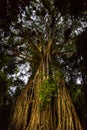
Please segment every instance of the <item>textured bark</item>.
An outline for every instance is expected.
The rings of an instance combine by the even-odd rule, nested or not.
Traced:
[[[9,130],[82,130],[82,127],[79,120],[72,102],[69,94],[65,86],[65,84],[61,84],[64,86],[60,86],[58,89],[57,93],[57,97],[54,97],[54,99],[52,99],[50,103],[43,108],[45,109],[41,109],[40,106],[40,101],[38,93],[38,86],[36,85],[34,89],[34,97],[33,97],[29,94],[27,94],[29,90],[28,87],[29,87],[28,85],[24,92],[18,99],[15,106],[13,115],[12,122],[11,122]]]
[[[71,100],[70,96],[67,89],[66,90],[65,82],[63,78],[59,79],[58,77],[58,87],[55,95],[51,97],[51,101],[42,108],[41,107],[41,100],[39,94],[40,89],[39,84],[44,80],[48,78],[50,69],[49,69],[50,53],[49,53],[52,42],[51,40],[48,45],[46,49],[45,47],[44,53],[42,57],[41,63],[40,63],[38,68],[33,78],[34,79],[31,79],[26,87],[20,96],[17,100],[15,106],[14,105],[14,110],[12,118],[11,123],[8,130],[83,130],[77,115],[73,104]],[[40,73],[46,74],[42,77],[40,77]]]

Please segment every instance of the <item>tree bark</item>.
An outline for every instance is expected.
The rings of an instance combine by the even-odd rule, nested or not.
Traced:
[[[50,68],[49,67],[50,48],[52,44],[52,38],[48,43],[47,47],[45,48],[44,49],[44,54],[42,55],[42,59],[35,74],[26,87],[22,92],[20,96],[17,100],[15,105],[14,108],[13,114],[10,125],[8,129],[9,130],[83,130],[81,124],[77,115],[73,104],[68,91],[65,85],[65,82],[63,78],[59,79],[58,77],[58,86],[56,92],[54,92],[57,94],[49,98],[51,98],[50,102],[47,103],[42,109],[41,106],[41,100],[39,95],[40,89],[39,85],[43,82],[42,81],[46,79],[50,76],[49,73]],[[40,75],[41,73],[44,74],[42,78]]]

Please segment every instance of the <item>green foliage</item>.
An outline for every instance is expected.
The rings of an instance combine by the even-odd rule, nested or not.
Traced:
[[[65,46],[65,50],[69,52],[71,51],[74,52],[76,51],[76,47],[75,44],[69,44]]]
[[[76,52],[76,48],[75,44],[66,44],[64,48],[66,52],[66,56],[69,57],[70,57]]]
[[[58,70],[56,71],[55,72],[54,78],[55,82],[59,82],[62,77],[63,77],[63,73]]]
[[[6,81],[7,79],[5,73],[4,74],[1,70],[0,73],[0,81]]]
[[[41,104],[44,105],[50,102],[51,101],[51,97],[56,95],[54,94],[57,89],[57,83],[54,79],[50,78],[49,78],[47,79],[46,79],[42,82],[40,86],[40,90],[39,95],[41,100]]]
[[[4,104],[5,106],[10,96],[8,91],[9,87],[11,84],[11,79],[8,79],[6,74],[4,72],[0,71],[0,110],[1,108]]]
[[[75,104],[80,106],[81,105],[85,103],[85,96],[83,91],[83,87],[82,86],[77,84],[73,84],[70,90],[70,93]]]
[[[65,29],[73,23],[69,14],[77,14],[81,11],[77,10],[72,10],[71,6],[74,7],[69,1],[70,0],[63,1],[59,0],[55,0],[55,4],[54,5],[54,0],[33,0],[29,2],[29,7],[28,5],[27,7],[28,3],[26,0],[22,0],[24,1],[18,2],[18,1],[14,3],[13,1],[8,3],[8,5],[4,3],[4,9],[1,2],[1,8],[5,10],[0,11],[7,16],[3,15],[3,18],[0,17],[0,28],[4,29],[5,32],[2,32],[2,35],[6,34],[6,32],[8,37],[6,39],[0,38],[3,39],[1,43],[0,58],[0,70],[2,70],[5,72],[0,72],[0,98],[1,106],[6,103],[4,103],[4,98],[7,103],[7,100],[8,94],[11,98],[11,96],[8,92],[10,87],[13,86],[17,86],[14,95],[13,95],[15,99],[18,95],[20,95],[22,88],[22,86],[24,86],[23,82],[21,82],[20,78],[21,74],[17,80],[16,76],[19,70],[17,69],[17,65],[22,63],[26,63],[27,59],[28,61],[28,55],[31,60],[29,60],[31,67],[31,73],[33,74],[38,66],[40,62],[40,58],[38,50],[39,46],[43,47],[47,45],[48,41],[51,36],[51,35],[54,31],[53,37],[54,35],[54,41],[55,47],[53,44],[52,49],[53,50],[49,52],[51,53],[53,51],[57,53],[52,53],[53,57],[53,64],[58,67],[58,59],[60,59],[61,61],[62,54],[58,56],[57,49],[59,53],[60,51],[61,53],[61,42],[59,41],[63,41],[63,33]],[[40,85],[40,91],[39,95],[41,100],[41,104],[44,105],[50,102],[53,96],[56,96],[56,91],[58,87],[61,77],[63,76],[61,72],[58,71],[54,73],[54,78],[49,78],[44,80]],[[81,102],[83,99],[83,94],[79,87],[77,90],[75,87],[76,91],[72,90],[72,96],[74,101],[77,102]],[[75,52],[75,45],[70,43],[66,43],[63,48],[68,57],[64,57],[66,58],[72,56],[70,55],[72,51]],[[75,28],[79,27],[82,25],[78,25],[80,22],[80,20],[78,20],[78,24],[75,21]],[[15,77],[13,77],[12,81],[8,79],[8,75],[10,77],[15,74]],[[64,65],[63,69],[68,61],[63,61]],[[41,74],[41,78],[46,77]],[[13,8],[14,5],[17,5],[16,8]],[[8,31],[7,29],[10,25],[10,29]],[[56,43],[60,45],[59,49]],[[67,75],[69,74],[69,70],[67,70]],[[81,101],[79,100],[79,96],[81,97]],[[3,11],[7,12],[8,13],[3,13]],[[70,66],[71,65],[73,64],[69,62]],[[52,69],[54,69],[54,66],[52,66]],[[78,6],[78,4],[75,5]],[[74,29],[73,32],[74,34]],[[82,43],[84,42],[79,42]]]

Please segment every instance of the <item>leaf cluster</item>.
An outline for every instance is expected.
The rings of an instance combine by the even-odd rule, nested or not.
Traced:
[[[40,90],[39,95],[41,100],[41,104],[42,106],[50,102],[52,97],[55,95],[56,94],[54,94],[57,89],[58,86],[56,80],[55,80],[51,78],[47,78],[49,79],[45,79],[40,85]]]

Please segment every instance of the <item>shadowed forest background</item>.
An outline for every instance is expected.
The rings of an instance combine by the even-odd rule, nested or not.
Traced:
[[[0,130],[87,130],[87,0],[4,0],[0,2]]]

